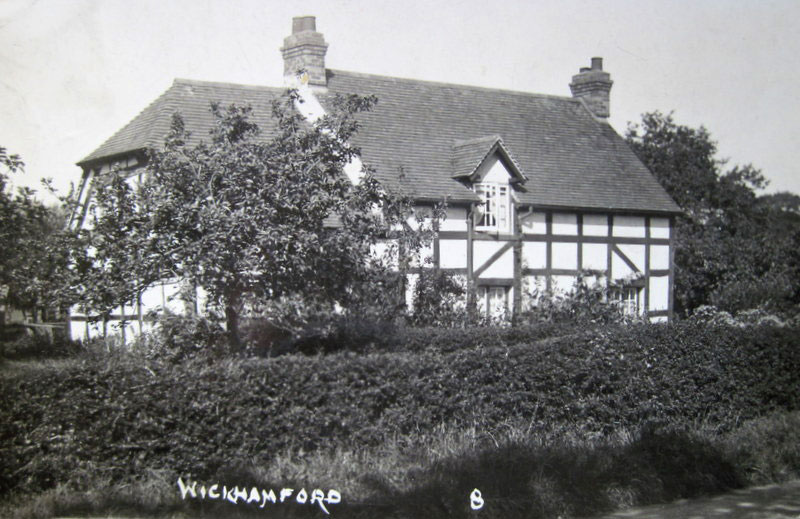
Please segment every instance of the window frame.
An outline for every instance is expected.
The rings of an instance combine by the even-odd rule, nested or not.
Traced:
[[[482,307],[479,312],[487,318],[507,318],[509,311],[509,287],[502,285],[479,285],[478,290],[477,298]],[[491,293],[501,293],[502,305],[501,311],[497,315],[493,311]]]
[[[636,317],[641,315],[643,298],[643,287],[631,285],[625,285],[616,287],[611,290],[609,297],[612,302],[619,307],[623,315],[627,317]]]
[[[512,216],[511,189],[511,185],[498,182],[476,182],[474,185],[475,192],[481,197],[481,210],[478,221],[476,222],[475,229],[479,231],[513,232]]]

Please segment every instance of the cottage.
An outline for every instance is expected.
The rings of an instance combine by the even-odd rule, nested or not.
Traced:
[[[292,34],[283,40],[284,73],[289,83],[299,85],[304,96],[313,101],[331,94],[375,94],[379,101],[373,112],[361,115],[362,127],[355,140],[362,151],[362,160],[376,169],[377,180],[390,185],[402,177],[420,206],[447,200],[447,214],[430,251],[434,265],[462,277],[475,293],[481,310],[490,314],[524,308],[532,291],[569,291],[580,275],[589,272],[595,280],[614,288],[614,295],[628,311],[659,322],[672,317],[674,217],[680,209],[609,124],[611,79],[600,57],[571,78],[571,97],[556,96],[396,78],[328,69],[325,62],[327,44],[316,28],[315,17],[294,18]],[[207,135],[212,123],[209,102],[248,103],[254,108],[258,125],[269,127],[270,102],[286,89],[177,79],[172,86],[134,119],[78,164],[83,170],[80,196],[84,208],[91,195],[93,180],[116,166],[136,170],[146,165],[146,149],[159,147],[168,131],[172,114],[179,110],[194,138]],[[132,321],[145,307],[167,304],[169,286],[150,289],[139,307],[120,311]],[[73,315],[73,337],[89,333],[85,316]],[[301,69],[307,71],[297,84],[295,73]]]

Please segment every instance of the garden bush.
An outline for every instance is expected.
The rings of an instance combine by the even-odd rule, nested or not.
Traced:
[[[445,345],[442,336],[429,335],[431,347],[365,354],[289,355],[267,359],[189,359],[181,362],[131,355],[109,358],[91,357],[22,373],[4,373],[0,378],[0,443],[0,495],[39,492],[62,484],[79,490],[90,476],[120,482],[149,470],[164,470],[205,481],[232,464],[267,464],[279,452],[381,445],[389,439],[436,430],[444,424],[490,430],[510,420],[526,421],[537,431],[570,426],[585,435],[603,437],[619,429],[647,424],[713,424],[721,431],[732,430],[750,417],[800,408],[798,329],[789,327],[755,326],[743,328],[686,322],[674,325],[636,325],[540,341],[536,336],[526,338],[524,330],[496,329],[477,339],[465,335]]]
[[[39,358],[60,358],[72,356],[81,351],[80,343],[66,339],[61,333],[51,336],[41,333],[35,333],[28,330],[21,329],[21,331],[13,335],[9,334],[13,338],[7,341],[0,341],[0,358],[16,360]]]
[[[148,358],[165,360],[175,362],[198,356],[218,355],[227,352],[227,339],[225,331],[218,323],[211,319],[203,316],[190,314],[177,314],[167,312],[157,315],[156,325],[153,331],[138,337],[133,347]]]

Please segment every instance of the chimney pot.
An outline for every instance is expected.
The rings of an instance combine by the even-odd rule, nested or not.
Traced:
[[[603,58],[601,57],[595,57],[591,58],[591,69],[594,70],[602,71],[603,69]]]
[[[315,16],[303,16],[299,17],[293,17],[292,32],[294,34],[306,31],[316,31]]]

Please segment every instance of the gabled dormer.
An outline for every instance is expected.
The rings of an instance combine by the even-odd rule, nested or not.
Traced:
[[[481,202],[476,215],[475,230],[502,233],[513,233],[515,193],[524,191],[524,184],[527,179],[516,161],[499,136],[495,135],[456,142],[453,147],[453,178],[460,180],[473,189],[480,196]]]

